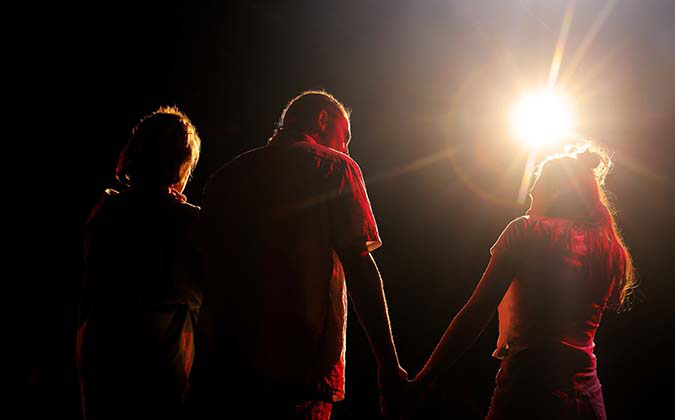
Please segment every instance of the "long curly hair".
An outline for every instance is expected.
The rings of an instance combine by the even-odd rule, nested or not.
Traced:
[[[545,191],[547,202],[545,216],[569,219],[582,226],[590,233],[591,245],[596,254],[605,258],[609,274],[612,279],[612,286],[608,305],[620,312],[631,308],[632,293],[637,284],[635,270],[631,254],[623,239],[615,219],[615,211],[605,188],[605,180],[613,165],[608,153],[595,144],[587,142],[569,147],[565,153],[549,156],[539,165],[536,176],[536,183],[532,190]]]

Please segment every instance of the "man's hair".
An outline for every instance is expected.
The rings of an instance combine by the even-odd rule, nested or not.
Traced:
[[[278,124],[278,129],[283,130],[292,130],[304,132],[312,128],[313,124],[316,122],[316,118],[321,111],[325,109],[331,116],[336,116],[342,114],[345,118],[349,119],[350,111],[338,100],[331,94],[323,90],[308,90],[301,93],[290,101],[286,106],[282,112]]]
[[[186,115],[176,107],[162,107],[145,117],[132,129],[131,137],[119,156],[116,171],[116,179],[127,187],[162,187],[175,185],[190,176],[199,158],[201,142],[195,127]]]

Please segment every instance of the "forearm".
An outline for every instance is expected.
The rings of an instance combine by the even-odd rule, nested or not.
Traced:
[[[474,342],[487,326],[494,314],[497,307],[510,285],[517,267],[508,260],[494,255],[490,260],[486,269],[470,299],[452,321],[445,332],[442,338],[421,372],[417,375],[416,380],[432,381],[453,364]]]
[[[423,381],[432,382],[444,371],[448,369],[475,341],[480,335],[489,323],[494,313],[494,309],[491,310],[474,306],[469,302],[454,318],[448,327],[436,348],[422,370],[415,378]]]
[[[358,317],[365,331],[374,354],[381,368],[398,368],[399,363],[394,344],[382,282],[378,269],[372,257],[366,250],[355,256],[343,256],[342,258],[348,285],[349,294]]]

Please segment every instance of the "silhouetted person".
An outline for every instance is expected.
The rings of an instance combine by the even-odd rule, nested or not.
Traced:
[[[381,386],[386,398],[394,395],[407,375],[400,367],[392,338],[381,278],[370,252],[380,246],[381,242],[359,166],[349,157],[347,146],[351,137],[348,111],[332,95],[320,91],[307,91],[293,99],[283,111],[278,128],[267,145],[243,154],[228,163],[211,178],[205,189],[202,220],[206,239],[205,251],[209,278],[205,291],[203,318],[204,345],[198,340],[195,386],[210,394],[195,404],[210,417],[218,414],[215,410],[227,413],[243,408],[254,418],[329,419],[333,402],[343,400],[345,393],[345,336],[348,289],[355,308],[366,331],[378,363]]]
[[[182,192],[199,157],[200,141],[195,128],[187,117],[175,108],[161,108],[140,121],[133,130],[130,140],[120,155],[116,172],[117,179],[128,188],[120,192],[108,188],[87,222],[85,248],[85,278],[79,316],[77,352],[85,419],[179,418],[188,385],[188,378],[194,356],[193,333],[201,304],[201,293],[195,285],[199,270],[195,248],[191,245],[190,232],[200,209],[187,203]]]
[[[589,149],[551,157],[543,162],[538,179],[531,190],[531,206],[526,215],[513,220],[506,228],[492,248],[490,262],[471,298],[453,320],[424,368],[413,381],[420,388],[428,388],[439,374],[457,360],[481,333],[497,308],[499,315],[499,336],[493,356],[502,360],[487,418],[491,420],[504,419],[605,419],[604,402],[597,374],[593,340],[603,312],[607,306],[617,308],[627,305],[627,299],[635,284],[631,257],[618,232],[602,186],[611,164],[606,154]]]

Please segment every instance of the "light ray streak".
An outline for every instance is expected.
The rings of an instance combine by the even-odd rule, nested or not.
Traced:
[[[564,75],[563,80],[569,80],[576,70],[576,69],[587,52],[597,34],[616,4],[618,0],[607,0],[603,8],[593,24],[591,28],[584,38],[581,44],[575,53]]]
[[[567,5],[560,29],[549,73],[548,84],[548,89],[553,90],[557,82],[562,60],[564,56],[567,40],[573,17],[576,3],[576,0],[570,0]],[[537,149],[535,146],[530,152],[522,176],[517,199],[518,205],[523,205],[527,197],[534,172]]]
[[[569,1],[564,15],[559,34],[549,74],[548,85],[548,89],[553,89],[557,81],[560,67],[564,53],[567,40],[575,8],[576,0]]]
[[[663,186],[672,191],[675,192],[675,181],[671,178],[662,176],[649,168],[649,167],[630,155],[626,154],[622,154],[620,159],[616,159],[623,166],[634,174],[639,176],[658,185]]]
[[[399,167],[394,168],[374,176],[369,181],[369,183],[375,183],[400,176],[417,171],[437,162],[448,158],[454,154],[456,149],[454,148],[448,148],[424,157],[415,160]]]
[[[530,153],[522,177],[518,195],[517,202],[520,206],[524,204],[529,191],[529,189],[534,171],[536,155],[537,149],[533,148]]]

